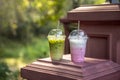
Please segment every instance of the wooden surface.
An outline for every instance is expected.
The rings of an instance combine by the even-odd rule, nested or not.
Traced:
[[[116,80],[120,80],[120,65],[117,64],[111,61],[101,59],[89,58],[85,58],[85,62],[84,63],[80,63],[76,64],[72,63],[70,59],[70,55],[65,55],[63,60],[57,64],[53,64],[50,59],[51,58],[39,59],[31,64],[30,64],[25,67],[21,69],[21,76],[26,79],[31,80],[114,80],[112,79]]]
[[[65,42],[65,54],[70,54],[70,47],[68,38],[69,34],[72,30],[77,28],[77,23],[79,19],[80,23],[80,29],[84,30],[88,36],[87,48],[86,49],[86,55],[84,56],[93,58],[106,59],[111,60],[119,64],[120,64],[120,4],[105,4],[103,5],[93,6],[79,7],[68,12],[67,16],[63,19],[61,19],[59,20],[63,23],[66,37]]]
[[[120,4],[113,5],[107,4],[106,5],[102,5],[90,6],[79,7],[68,12],[67,17],[67,19],[72,20],[89,21],[96,21],[94,20],[101,21],[116,20],[120,20]]]

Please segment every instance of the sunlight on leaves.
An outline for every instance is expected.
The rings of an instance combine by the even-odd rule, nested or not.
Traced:
[[[26,65],[22,60],[18,58],[19,59],[11,58],[6,58],[4,61],[10,66],[12,66],[11,69],[15,69],[15,68],[19,69],[24,66]]]
[[[24,6],[26,6],[26,7],[30,4],[29,1],[30,0],[23,0]]]
[[[51,8],[48,12],[48,15],[52,15],[54,12],[53,8],[52,10]]]
[[[36,6],[37,8],[41,8],[42,7],[42,3],[40,2],[38,2]]]

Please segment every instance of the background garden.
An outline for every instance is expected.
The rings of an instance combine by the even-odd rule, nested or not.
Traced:
[[[20,76],[20,68],[34,61],[39,58],[44,58],[49,56],[49,45],[47,39],[47,35],[49,31],[53,28],[56,28],[58,22],[61,17],[62,19],[65,15],[66,16],[67,11],[71,10],[74,8],[84,4],[85,5],[92,4],[100,4],[105,2],[105,0],[0,0],[0,80],[22,80],[22,78]]]

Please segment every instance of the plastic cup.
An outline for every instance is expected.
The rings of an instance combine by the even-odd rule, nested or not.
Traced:
[[[70,48],[71,58],[72,62],[76,63],[83,62],[84,62],[85,55],[86,49],[86,45],[88,37],[87,36],[84,32],[83,30],[73,30],[70,34],[68,38],[70,43]]]
[[[55,62],[60,61],[62,59],[64,51],[64,48],[65,36],[62,31],[61,29],[53,29],[49,32],[48,37],[49,44],[50,50],[50,56],[52,61]]]

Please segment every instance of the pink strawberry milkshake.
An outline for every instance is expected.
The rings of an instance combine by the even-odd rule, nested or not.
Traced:
[[[84,62],[84,59],[86,47],[86,40],[79,38],[81,39],[70,39],[70,46],[71,58],[74,63],[79,62]]]

